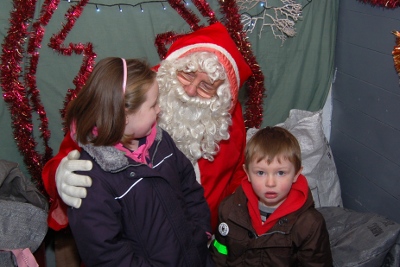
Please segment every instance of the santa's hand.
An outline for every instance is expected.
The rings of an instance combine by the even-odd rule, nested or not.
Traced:
[[[85,187],[90,187],[92,183],[92,179],[88,176],[75,174],[74,171],[88,171],[92,169],[92,162],[87,160],[79,160],[80,154],[77,150],[73,150],[65,157],[61,161],[57,169],[56,174],[56,184],[59,195],[64,202],[66,204],[75,208],[79,208],[81,206],[82,198],[85,198],[87,193]]]

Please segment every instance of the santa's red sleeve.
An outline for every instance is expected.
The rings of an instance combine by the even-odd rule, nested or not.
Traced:
[[[218,218],[218,208],[220,203],[224,198],[233,193],[240,184],[242,179],[246,175],[243,169],[244,159],[244,151],[246,143],[246,132],[240,103],[237,103],[232,113],[232,124],[229,131],[230,135],[229,139],[220,142],[220,151],[215,157],[214,161],[211,162],[202,158],[198,161],[201,183],[205,191],[204,193],[211,210],[211,222],[213,231],[216,230]]]
[[[58,154],[46,163],[43,169],[42,174],[42,178],[46,192],[47,192],[50,198],[50,207],[48,215],[48,226],[53,229],[57,231],[68,226],[67,210],[67,206],[62,200],[59,196],[56,187],[55,176],[58,166],[63,158],[68,155],[69,152],[75,149],[81,150],[78,146],[73,140],[68,132],[64,138],[60,146]]]

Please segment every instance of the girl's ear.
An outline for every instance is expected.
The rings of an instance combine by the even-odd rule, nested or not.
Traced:
[[[293,182],[294,184],[297,180],[299,176],[302,172],[303,168],[303,165],[296,174],[293,180]]]

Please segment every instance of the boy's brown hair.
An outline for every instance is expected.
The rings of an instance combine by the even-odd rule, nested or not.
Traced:
[[[259,162],[264,159],[270,164],[276,157],[279,162],[281,158],[289,160],[294,165],[296,173],[301,169],[301,150],[297,138],[287,130],[281,127],[272,127],[268,126],[257,131],[247,144],[245,152],[245,167],[247,171],[250,163],[253,161]]]
[[[66,124],[69,128],[73,122],[76,126],[76,141],[82,144],[86,144],[90,143],[96,146],[106,146],[113,145],[122,140],[123,135],[126,123],[126,114],[130,114],[136,112],[145,101],[147,92],[155,80],[156,74],[148,65],[146,62],[136,59],[127,59],[127,80],[125,94],[123,91],[123,78],[124,72],[122,58],[110,57],[101,60],[95,66],[88,80],[75,99],[69,103],[66,113]],[[95,126],[97,129],[97,133],[92,132]]]

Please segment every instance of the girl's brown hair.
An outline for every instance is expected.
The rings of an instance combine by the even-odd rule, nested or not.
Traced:
[[[105,146],[114,145],[122,139],[126,123],[126,114],[135,113],[146,100],[146,94],[151,85],[155,82],[156,73],[150,69],[149,65],[145,62],[137,59],[127,59],[127,80],[125,94],[123,91],[123,78],[124,72],[122,58],[110,57],[101,60],[95,66],[88,80],[75,99],[69,103],[66,113],[66,125],[70,127],[74,123],[76,126],[76,141],[82,144],[86,144],[90,143],[96,146]],[[95,126],[97,130],[94,133]]]
[[[259,162],[264,159],[270,164],[276,157],[279,162],[281,157],[288,160],[294,165],[296,173],[301,169],[301,150],[297,138],[287,130],[281,127],[269,127],[269,126],[259,130],[252,138],[251,138],[247,144],[245,152],[245,167],[247,171],[250,163],[253,161]]]

